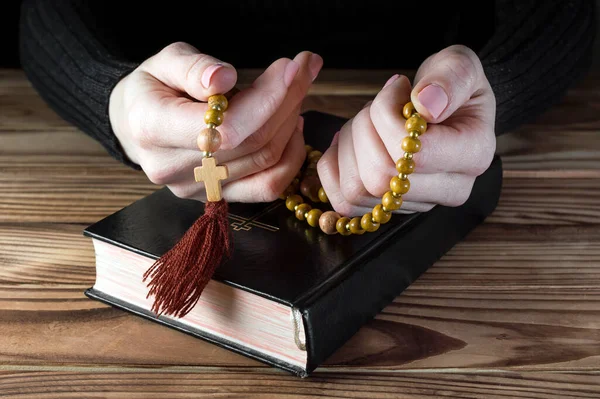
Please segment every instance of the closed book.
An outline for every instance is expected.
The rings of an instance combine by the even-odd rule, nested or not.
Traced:
[[[168,188],[161,188],[86,228],[83,233],[93,241],[96,254],[96,279],[85,295],[139,316],[186,333],[302,377],[308,376],[379,312],[491,213],[496,207],[502,184],[502,161],[497,156],[487,171],[477,178],[468,201],[459,207],[436,206],[428,212],[395,215],[375,232],[351,236],[327,235],[299,220],[286,208],[283,200],[266,203],[229,203],[229,219],[234,248],[232,256],[219,267],[191,312],[180,318],[154,314],[143,274],[160,256],[171,248],[203,212],[203,202],[175,197]],[[335,132],[346,122],[344,118],[315,111],[304,112],[306,143],[325,152]]]

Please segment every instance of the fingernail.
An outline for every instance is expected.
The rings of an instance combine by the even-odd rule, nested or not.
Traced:
[[[445,91],[439,86],[434,84],[430,84],[423,89],[418,95],[418,99],[421,104],[427,109],[434,118],[437,118],[444,110],[448,104],[448,97]]]
[[[339,131],[337,132],[336,132],[333,138],[330,146],[333,146],[337,144],[339,139],[339,135],[340,131]]]
[[[322,57],[317,54],[313,53],[310,57],[309,62],[309,68],[313,82],[315,80],[323,64],[323,60]]]
[[[201,80],[202,85],[207,89],[211,86],[210,85],[212,77],[215,73],[217,71],[223,67],[223,65],[219,63],[212,65],[205,69],[205,70],[202,75]]]
[[[299,70],[299,64],[294,61],[290,61],[286,67],[284,73],[284,82],[287,88],[288,87],[289,87],[296,76]]]
[[[398,74],[396,74],[394,75],[388,79],[384,86],[383,86],[384,88],[388,86],[398,79],[400,75]]]

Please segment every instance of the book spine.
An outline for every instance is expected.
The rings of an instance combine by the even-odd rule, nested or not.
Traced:
[[[309,374],[352,337],[360,328],[371,320],[385,307],[389,304],[423,273],[486,218],[496,207],[500,194],[502,182],[502,168],[501,161],[497,156],[487,171],[477,178],[468,201],[460,207],[450,207],[438,206],[426,213],[422,214],[419,221],[415,223],[400,236],[394,235],[386,237],[384,245],[380,247],[364,262],[355,266],[355,271],[346,275],[342,281],[304,303],[295,305],[301,310],[305,331],[308,360],[306,372]]]

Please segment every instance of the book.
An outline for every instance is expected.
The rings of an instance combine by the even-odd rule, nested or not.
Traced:
[[[376,232],[352,236],[327,235],[299,220],[286,208],[283,199],[267,203],[229,203],[229,216],[234,248],[232,256],[216,271],[193,310],[183,317],[157,316],[151,312],[152,297],[147,298],[148,288],[141,277],[155,260],[172,247],[203,211],[203,202],[175,197],[166,186],[85,228],[83,234],[92,240],[96,255],[96,282],[84,292],[87,296],[139,316],[305,378],[311,373],[457,243],[461,241],[495,209],[501,191],[502,167],[500,158],[496,157],[486,172],[477,178],[467,203],[457,207],[436,206],[428,212],[408,214],[394,214],[390,222],[381,226]],[[346,119],[316,111],[304,112],[306,142],[323,152]]]

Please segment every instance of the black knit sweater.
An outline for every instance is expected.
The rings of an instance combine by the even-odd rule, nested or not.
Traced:
[[[280,56],[293,57],[298,51],[307,50],[319,53],[329,68],[416,69],[427,56],[452,44],[465,44],[478,53],[496,97],[497,105],[496,135],[501,134],[532,120],[562,98],[568,88],[586,72],[590,64],[595,28],[595,0],[506,0],[470,2],[441,2],[425,7],[423,2],[381,1],[377,2],[309,1],[270,1],[206,2],[196,9],[190,8],[193,3],[172,1],[152,7],[150,3],[62,0],[26,0],[22,4],[20,26],[20,51],[21,65],[36,90],[59,115],[99,141],[113,157],[134,168],[140,168],[127,160],[112,130],[108,115],[109,95],[119,80],[147,58],[172,42],[184,41],[239,68],[264,68]]]

